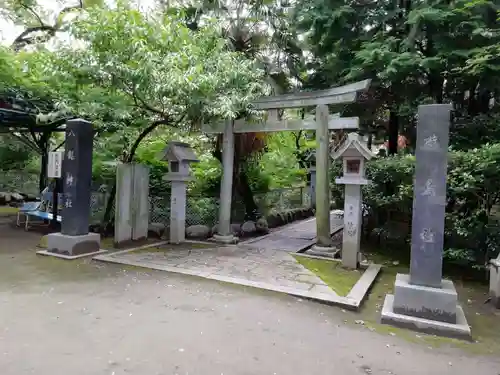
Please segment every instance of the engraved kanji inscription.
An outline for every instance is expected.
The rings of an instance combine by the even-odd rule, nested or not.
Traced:
[[[74,178],[72,174],[70,173],[66,173],[66,185],[69,186],[73,186],[74,182]]]
[[[73,162],[75,159],[75,155],[74,150],[68,150],[66,156],[68,160],[72,160]]]
[[[429,228],[424,228],[422,232],[420,233],[420,237],[424,243],[434,243],[435,241],[435,233]]]
[[[439,148],[439,142],[438,137],[434,134],[432,134],[432,135],[424,139],[424,146],[425,148],[430,150],[434,150]]]
[[[352,222],[348,222],[346,227],[348,236],[352,237],[356,235],[357,230],[356,225]]]
[[[432,180],[433,179],[427,179],[426,183],[425,184],[424,189],[422,193],[423,196],[435,196],[436,194],[435,190],[435,186]]]
[[[72,203],[72,199],[69,197],[67,197],[65,203],[65,207],[67,208],[71,208],[73,207]]]

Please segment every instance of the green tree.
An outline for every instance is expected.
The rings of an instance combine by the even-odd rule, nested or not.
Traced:
[[[58,10],[52,9],[47,9],[48,3],[44,3],[37,0],[0,0],[0,16],[11,21],[16,25],[24,27],[24,30],[12,41],[12,48],[17,51],[29,46],[36,47],[44,44],[50,41],[59,32],[64,31],[69,22],[72,18],[71,15],[78,15],[83,10],[95,6],[103,6],[103,0],[82,0],[58,2],[54,2],[52,6],[57,5]]]
[[[257,0],[220,1],[216,2],[203,0],[177,7],[173,7],[162,2],[164,11],[168,13],[182,14],[186,25],[193,31],[197,31],[207,18],[216,17],[220,20],[220,33],[227,41],[231,49],[241,53],[252,61],[257,61],[259,66],[265,71],[266,80],[270,85],[274,94],[288,91],[304,78],[301,74],[303,66],[302,50],[298,39],[290,25],[291,19],[288,15],[292,9],[291,3],[279,0]],[[256,185],[255,178],[260,178],[263,183],[266,179],[259,166],[260,160],[266,149],[267,139],[266,133],[244,133],[235,135],[235,154],[233,190],[243,201],[248,219],[254,219],[258,212],[253,193],[252,185]],[[213,154],[220,162],[222,158],[222,135],[215,137]],[[250,114],[242,111],[238,118],[245,118]]]
[[[26,65],[27,53],[16,53],[8,48],[0,48],[0,112],[2,116],[0,123],[0,132],[9,134],[40,155],[42,164],[40,169],[39,186],[42,190],[46,185],[46,168],[47,158],[50,148],[60,145],[56,137],[52,137],[53,132],[57,131],[65,121],[65,112],[57,110],[55,103],[51,99],[49,85],[31,72]]]
[[[315,71],[310,80],[310,85],[329,85],[336,81],[340,83],[351,79],[372,78],[372,89],[360,104],[350,109],[363,113],[364,125],[374,129],[384,125],[389,138],[389,151],[394,154],[397,150],[397,135],[401,131],[414,140],[415,110],[417,105],[427,102],[453,102],[460,116],[471,118],[478,114],[491,112],[491,99],[495,98],[498,104],[499,57],[498,52],[500,40],[497,4],[491,1],[439,1],[431,2],[410,0],[373,2],[334,0],[301,0],[295,14],[299,30],[308,32],[308,45],[313,55],[310,68]]]
[[[214,119],[235,118],[246,109],[248,102],[263,93],[263,74],[253,61],[243,55],[228,48],[227,43],[220,35],[218,24],[210,19],[196,33],[186,27],[177,14],[144,14],[119,2],[117,9],[97,8],[88,9],[86,17],[78,20],[68,27],[71,36],[81,43],[81,49],[72,45],[60,48],[54,52],[46,52],[34,54],[30,63],[38,76],[50,84],[60,106],[67,111],[99,118],[104,123],[107,116],[118,120],[122,128],[135,128],[141,129],[123,161],[132,162],[139,143],[160,125],[174,126],[186,131],[197,128],[202,121],[210,121]]]

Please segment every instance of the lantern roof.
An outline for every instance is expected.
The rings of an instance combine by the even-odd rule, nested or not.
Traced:
[[[190,145],[187,143],[175,141],[170,141],[167,145],[163,152],[162,160],[166,161],[175,162],[199,162],[199,159],[198,159]]]
[[[347,138],[345,140],[337,150],[332,153],[332,158],[337,159],[343,156],[353,157],[360,156],[367,160],[372,159],[375,155],[360,138],[359,134],[353,132],[348,134]]]

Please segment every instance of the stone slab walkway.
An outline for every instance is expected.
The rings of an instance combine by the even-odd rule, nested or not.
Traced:
[[[345,297],[338,295],[318,277],[313,273],[298,263],[292,255],[284,251],[263,248],[257,249],[241,245],[237,245],[208,248],[178,249],[172,250],[171,246],[165,245],[148,251],[144,249],[140,251],[126,250],[110,254],[100,255],[92,258],[96,260],[142,267],[195,276],[252,287],[290,294],[355,309],[359,307],[369,287],[374,280],[380,268],[365,272],[359,282],[352,289],[353,293]]]
[[[296,223],[293,223],[268,235],[247,241],[243,242],[245,246],[257,249],[262,249],[279,250],[289,252],[299,252],[315,244],[316,234],[316,217]],[[338,214],[338,210],[330,211],[330,220],[331,234],[335,233],[343,227],[343,218]]]

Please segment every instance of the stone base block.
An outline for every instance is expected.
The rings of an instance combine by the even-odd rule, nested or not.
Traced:
[[[212,238],[210,239],[214,242],[222,244],[234,244],[238,243],[239,240],[238,237],[236,237],[232,235],[224,235],[214,234]]]
[[[72,236],[59,233],[52,233],[47,236],[47,251],[50,252],[72,256],[100,252],[100,234],[96,233],[89,233],[84,235]]]
[[[388,294],[385,299],[381,316],[381,323],[409,329],[426,333],[441,336],[468,340],[472,340],[471,331],[462,308],[458,305],[455,306],[456,312],[456,323],[452,324],[434,320],[420,318],[412,316],[400,314],[394,312],[394,304],[395,296]]]
[[[491,301],[496,308],[500,308],[500,259],[495,259],[490,262],[490,285],[489,290],[490,296],[492,300]]]
[[[318,253],[331,253],[335,254],[339,251],[336,247],[330,246],[323,246],[316,244],[312,246],[308,251]]]
[[[397,274],[395,284],[393,309],[394,313],[400,314],[449,323],[456,323],[457,319],[457,302],[458,300],[457,293],[451,280],[442,280],[442,288],[435,288],[409,284],[410,278],[408,274]]]

